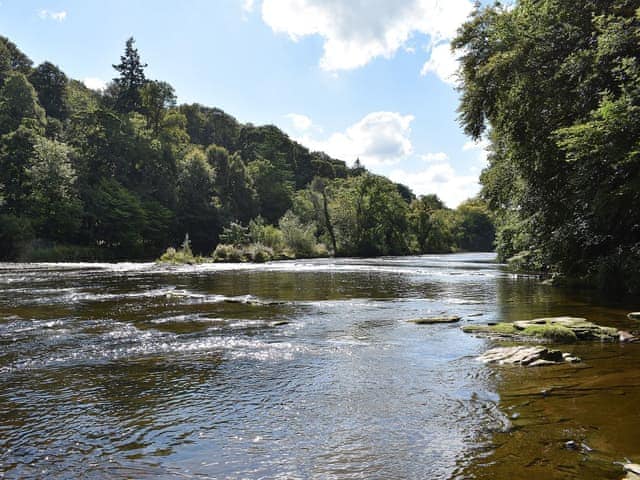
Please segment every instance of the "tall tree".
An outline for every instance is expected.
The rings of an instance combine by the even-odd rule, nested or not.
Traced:
[[[482,175],[483,193],[500,219],[498,252],[526,254],[531,266],[583,279],[597,279],[605,287],[617,284],[616,279],[625,279],[627,290],[640,291],[639,195],[640,173],[638,150],[640,90],[640,3],[636,0],[587,0],[580,2],[565,0],[520,0],[512,10],[498,5],[478,8],[452,44],[462,51],[460,120],[467,133],[478,139],[487,129],[493,146],[489,166]]]
[[[113,79],[117,89],[116,107],[120,112],[124,113],[132,111],[140,111],[142,107],[142,102],[140,90],[146,82],[144,71],[148,64],[142,64],[138,51],[134,46],[135,42],[134,38],[130,37],[126,42],[125,51],[120,59],[120,63],[112,66],[119,73],[119,77]]]
[[[38,98],[47,115],[63,121],[68,114],[67,97],[67,90],[68,78],[58,67],[49,62],[44,62],[34,69],[29,76],[29,80],[38,94]]]

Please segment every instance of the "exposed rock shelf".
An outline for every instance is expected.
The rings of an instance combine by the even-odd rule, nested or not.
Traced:
[[[555,317],[551,318],[542,318],[524,321],[506,322],[484,325],[469,325],[462,327],[463,332],[484,335],[498,338],[564,342],[568,343],[579,341],[597,341],[612,342],[625,341],[621,332],[614,328],[597,325],[583,318],[567,317]]]
[[[418,324],[428,324],[451,323],[455,323],[460,321],[461,317],[457,316],[436,316],[430,317],[408,320],[408,322]]]
[[[513,347],[499,347],[491,349],[486,352],[477,359],[485,363],[496,363],[502,365],[519,365],[531,367],[540,366],[553,365],[565,363],[575,363],[580,362],[579,358],[575,357],[568,353],[564,353],[558,350],[554,350],[539,346],[517,346]]]

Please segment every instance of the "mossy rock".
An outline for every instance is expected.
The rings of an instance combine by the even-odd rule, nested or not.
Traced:
[[[569,343],[582,340],[619,341],[618,331],[614,328],[599,326],[583,318],[567,317],[553,317],[551,318],[543,318],[525,321],[507,322],[485,325],[471,325],[465,326],[461,329],[466,333],[481,334],[497,337],[535,339],[542,341]]]
[[[455,323],[460,321],[461,317],[457,316],[439,316],[437,317],[431,317],[416,319],[408,320],[408,322],[417,324],[421,325],[428,324],[451,323]]]

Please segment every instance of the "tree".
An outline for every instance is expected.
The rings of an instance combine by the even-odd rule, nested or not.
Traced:
[[[31,72],[29,76],[29,80],[37,92],[39,101],[48,116],[53,117],[60,120],[64,120],[68,116],[67,93],[68,78],[58,67],[49,62],[44,62]]]
[[[33,87],[22,73],[12,72],[6,79],[2,89],[0,89],[0,134],[4,134],[17,129],[24,120],[26,127],[41,131],[46,124],[46,118],[45,113],[38,101],[37,95]]]
[[[442,210],[446,208],[443,202],[434,194],[430,194],[418,198],[412,201],[409,208],[408,217],[409,227],[414,236],[417,243],[417,248],[419,253],[428,253],[434,251],[434,247],[430,245],[427,241],[429,239],[433,229],[437,227],[432,218],[435,211]]]
[[[194,250],[199,253],[210,252],[217,241],[221,223],[214,202],[214,170],[208,163],[205,154],[198,149],[194,149],[186,155],[184,160],[179,164],[177,187],[177,227],[179,236],[189,233]]]
[[[498,252],[513,253],[522,247],[530,260],[529,267],[589,280],[598,279],[604,287],[620,283],[614,280],[624,278],[627,291],[640,291],[640,277],[637,270],[640,199],[637,194],[639,181],[638,155],[640,26],[638,3],[625,0],[571,2],[567,0],[522,0],[511,10],[497,5],[477,8],[470,21],[463,26],[452,45],[462,50],[460,120],[467,133],[477,139],[489,129],[492,148],[488,168],[482,173],[483,195],[498,217]]]
[[[274,165],[268,160],[259,158],[249,163],[247,168],[247,172],[257,193],[259,205],[259,214],[265,218],[268,222],[275,222],[291,207],[293,191],[294,191],[292,183],[287,180],[288,175]]]
[[[30,73],[32,62],[25,54],[18,49],[16,45],[7,39],[6,37],[0,36],[0,86],[8,74],[13,71],[27,75]]]
[[[142,64],[138,51],[134,46],[135,42],[134,38],[130,37],[126,42],[125,51],[118,64],[112,66],[121,75],[113,80],[117,88],[116,108],[123,113],[133,111],[141,111],[142,106],[142,102],[140,89],[145,85],[146,81],[144,70],[148,64]]]
[[[34,159],[27,171],[29,187],[28,209],[37,237],[58,240],[71,240],[75,238],[80,222],[82,206],[75,189],[76,175],[70,160],[71,149],[64,144],[41,137],[34,144]]]
[[[147,119],[148,125],[153,131],[155,136],[158,137],[163,118],[167,109],[175,106],[176,102],[176,96],[173,87],[166,82],[153,80],[145,83],[140,90],[141,104],[142,110]]]
[[[386,179],[369,173],[343,180],[337,180],[331,186],[331,200],[329,210],[335,229],[339,254],[367,256],[404,254],[408,252],[409,246],[406,239],[408,206],[393,183]]]

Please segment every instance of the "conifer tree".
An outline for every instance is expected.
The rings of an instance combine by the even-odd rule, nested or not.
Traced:
[[[121,60],[119,64],[113,66],[114,69],[119,72],[120,76],[113,79],[118,89],[118,94],[116,103],[116,107],[120,112],[124,113],[132,111],[140,111],[142,106],[140,89],[147,81],[143,70],[148,66],[142,63],[138,51],[134,46],[135,42],[134,38],[130,37],[126,42],[125,53],[121,56]]]

